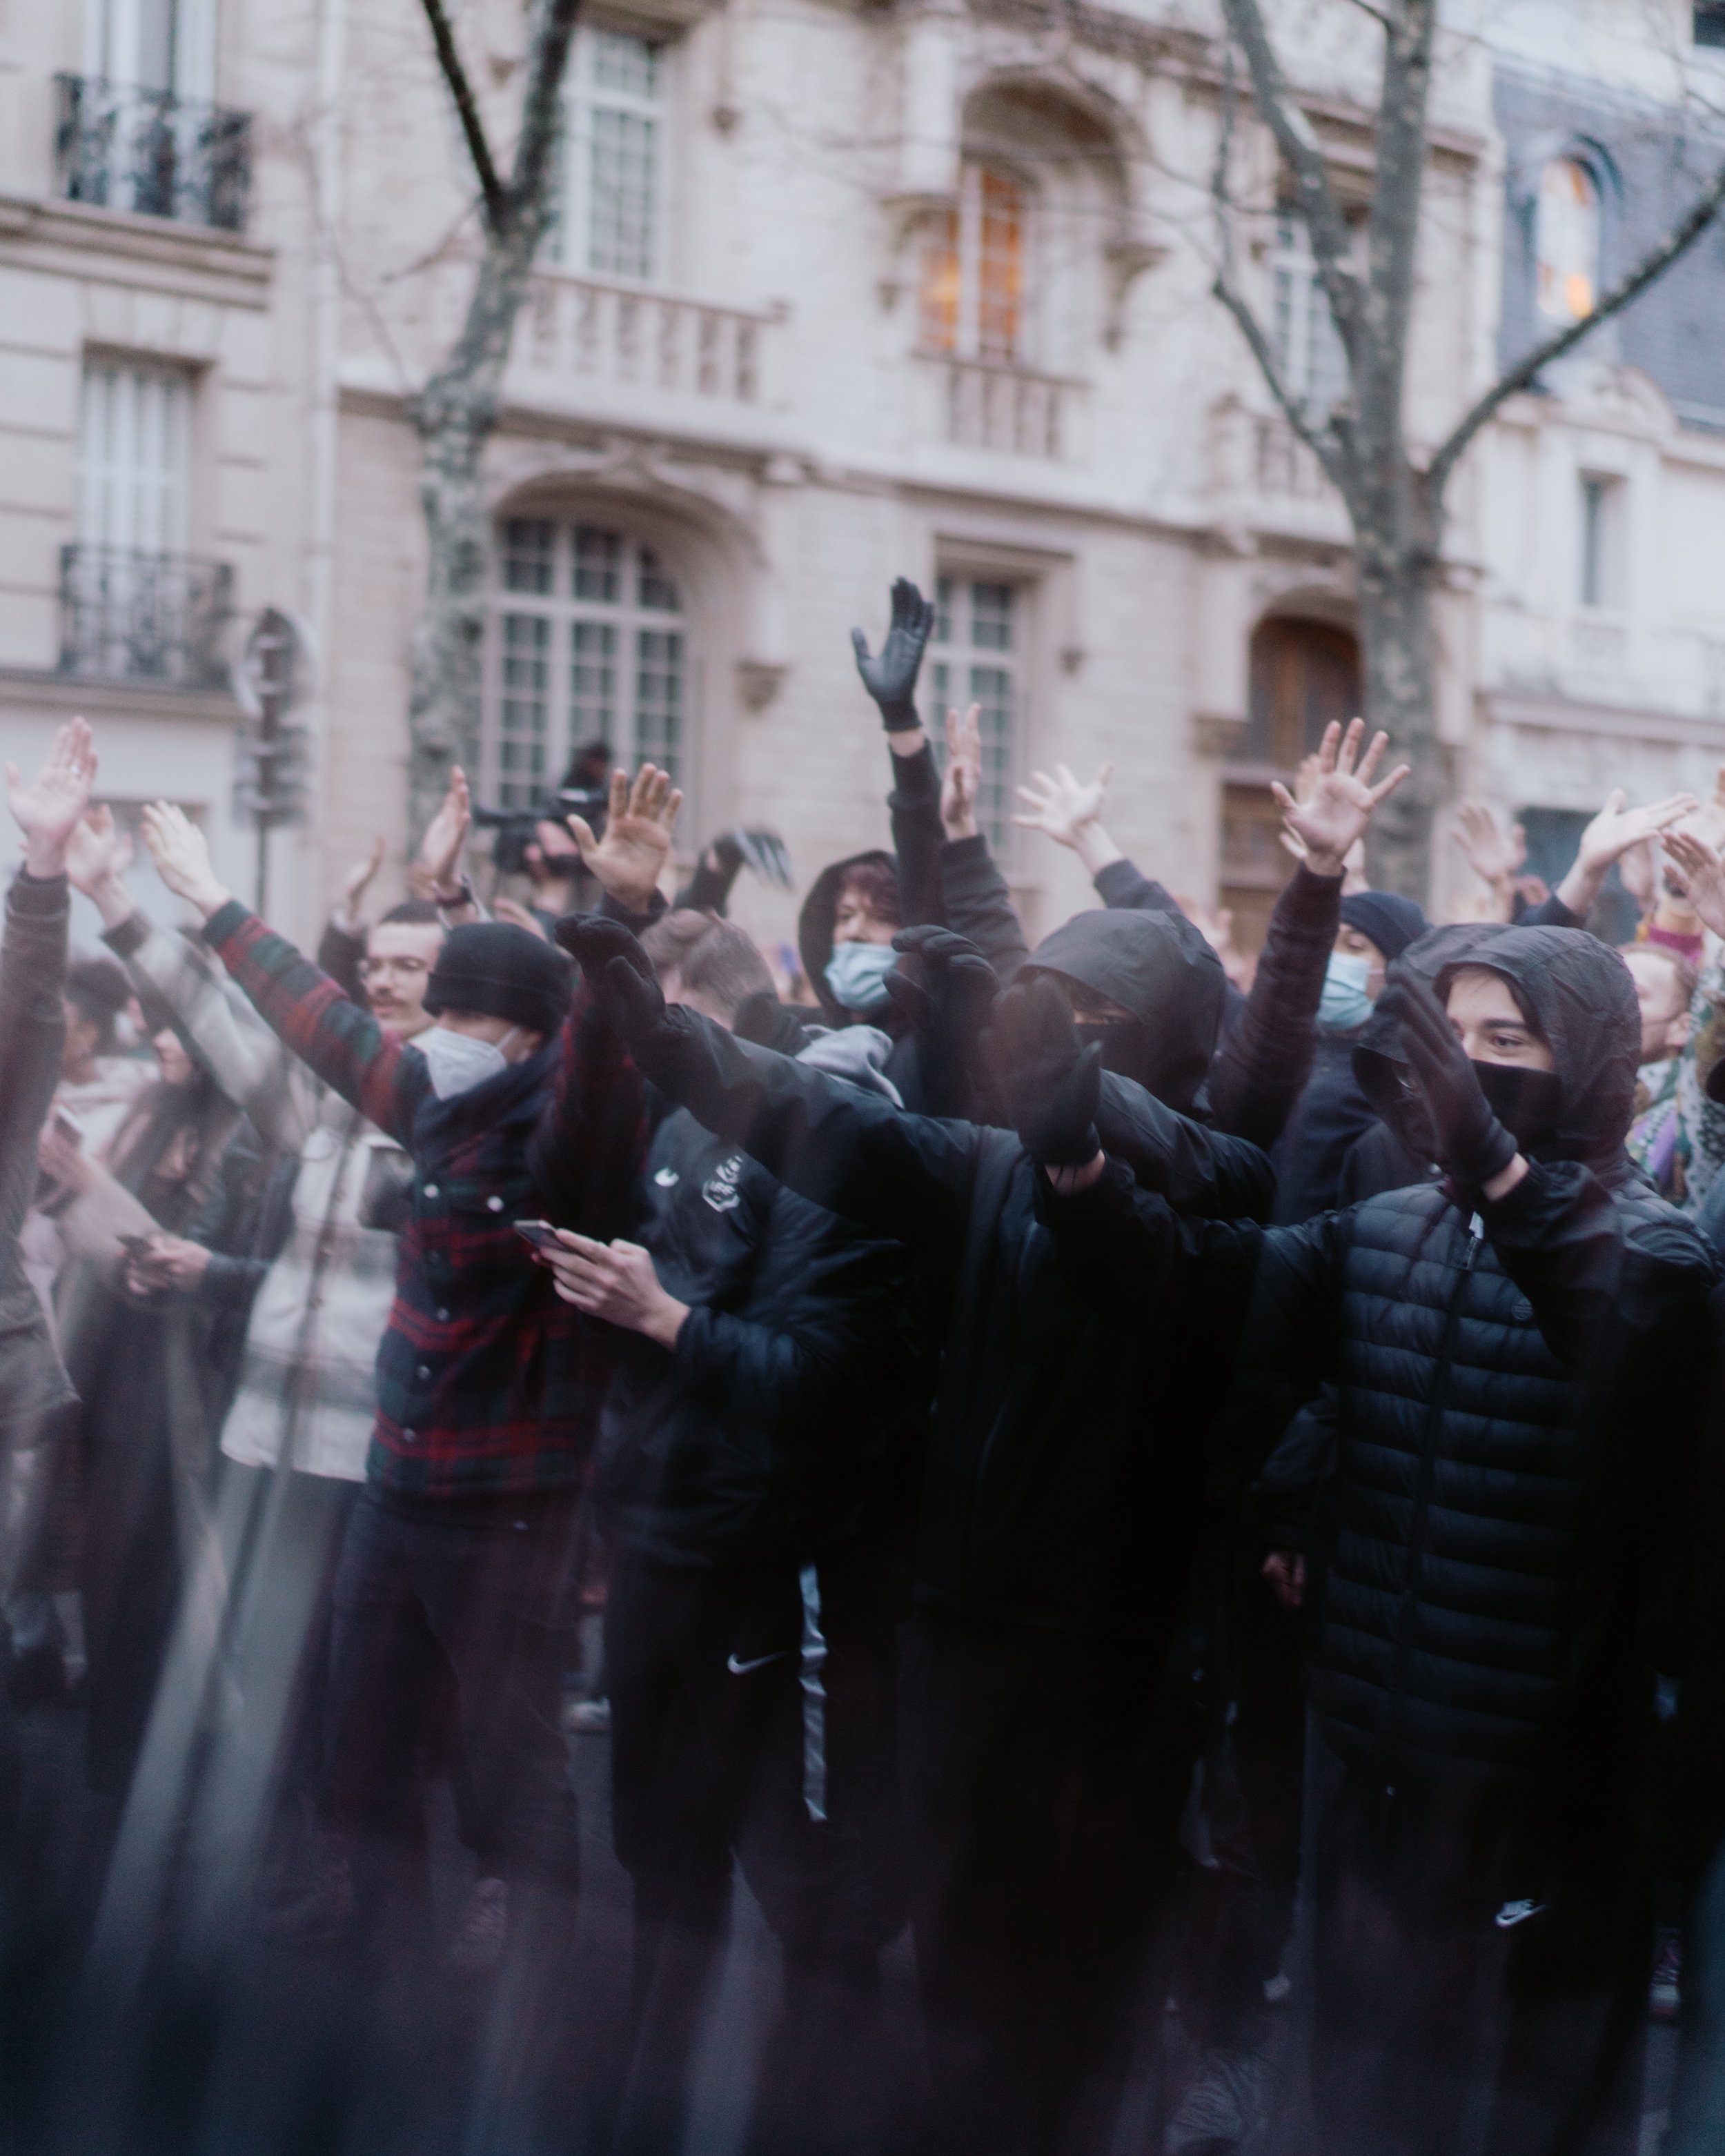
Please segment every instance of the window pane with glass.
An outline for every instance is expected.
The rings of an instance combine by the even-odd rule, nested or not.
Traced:
[[[1599,198],[1594,176],[1579,159],[1565,158],[1550,162],[1542,173],[1538,201],[1536,293],[1540,313],[1554,322],[1574,322],[1591,315],[1596,305],[1600,237]]]
[[[997,855],[1005,853],[1009,835],[1014,762],[1019,654],[1022,641],[1023,588],[1004,583],[944,577],[937,578],[930,685],[937,712],[977,703],[983,763],[977,803],[978,827]],[[943,733],[936,726],[937,756],[944,765]]]
[[[690,664],[680,588],[660,557],[624,531],[585,522],[513,518],[501,525],[480,766],[485,804],[520,811],[548,805],[575,752],[595,740],[608,743],[614,755],[631,763],[650,758],[680,783],[685,759]]]
[[[1348,382],[1346,354],[1312,251],[1307,228],[1299,217],[1286,213],[1277,219],[1271,260],[1271,343],[1279,371],[1293,398],[1325,416],[1346,396]]]
[[[941,215],[925,243],[921,268],[919,333],[923,350],[1006,363],[1022,362],[1025,357],[1026,265],[1029,199],[1026,188],[1011,175],[991,167],[968,163],[963,171],[958,204]]]
[[[562,194],[556,220],[557,251],[567,265],[574,270],[645,282],[659,275],[660,230],[664,202],[665,129],[663,48],[640,35],[583,28],[578,31],[570,72]]]

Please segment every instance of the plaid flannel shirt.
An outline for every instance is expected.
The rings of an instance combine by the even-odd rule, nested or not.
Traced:
[[[625,1230],[647,1137],[641,1082],[620,1041],[595,1015],[581,987],[559,1040],[467,1093],[439,1101],[418,1050],[392,1038],[299,952],[234,901],[211,917],[203,933],[236,980],[290,1050],[413,1156],[412,1214],[402,1235],[394,1303],[377,1357],[377,1417],[367,1465],[368,1479],[404,1494],[433,1498],[522,1492],[576,1482],[584,1470],[609,1373],[608,1330],[559,1301],[511,1224],[541,1214],[602,1239]]]

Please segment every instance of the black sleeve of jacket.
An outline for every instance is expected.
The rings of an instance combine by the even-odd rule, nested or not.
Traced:
[[[765,1322],[696,1303],[680,1329],[673,1356],[680,1373],[750,1426],[808,1445],[854,1419],[859,1401],[867,1401],[870,1413],[889,1413],[897,1398],[907,1395],[916,1348],[906,1260],[901,1246],[858,1235],[828,1215],[819,1231],[809,1233],[809,1206],[781,1191],[768,1233],[795,1244],[797,1290]]]
[[[1105,1071],[1097,1127],[1104,1152],[1127,1164],[1141,1186],[1165,1197],[1176,1212],[1217,1219],[1266,1219],[1275,1196],[1275,1176],[1269,1160],[1259,1147],[1245,1140],[1221,1133],[1173,1111],[1131,1080]]]
[[[886,1099],[773,1052],[744,1042],[691,1010],[675,1009],[659,1045],[639,1055],[643,1075],[670,1100],[691,1111],[706,1129],[742,1147],[780,1182],[833,1213],[949,1260],[961,1249],[983,1133],[973,1126],[905,1114]]]
[[[338,925],[333,915],[326,921],[317,950],[315,963],[334,981],[350,1000],[363,1004],[366,999],[360,968],[366,953],[366,938],[363,932],[353,933]]]
[[[1532,1305],[1536,1322],[1551,1353],[1571,1366],[1586,1368],[1604,1342],[1615,1335],[1626,1274],[1625,1219],[1609,1193],[1587,1168],[1573,1162],[1532,1163],[1519,1183],[1500,1199],[1480,1199],[1479,1209],[1486,1234],[1501,1264]]]
[[[891,755],[895,781],[888,799],[893,844],[898,865],[904,926],[945,923],[941,855],[946,842],[940,814],[940,779],[932,746],[926,741],[922,749],[910,757]]]
[[[1106,908],[1116,910],[1182,911],[1176,900],[1158,880],[1146,877],[1131,860],[1123,858],[1102,868],[1093,879],[1093,886]]]
[[[1036,1214],[1052,1236],[1061,1269],[1077,1288],[1098,1306],[1142,1314],[1147,1304],[1191,1295],[1202,1297],[1206,1338],[1220,1337],[1245,1306],[1265,1231],[1250,1221],[1216,1222],[1180,1217],[1161,1194],[1141,1188],[1124,1162],[1106,1158],[1101,1174],[1086,1188],[1068,1194],[1057,1193],[1045,1171],[1036,1178]]]
[[[1311,1073],[1317,1018],[1326,971],[1339,925],[1343,879],[1316,876],[1301,864],[1281,894],[1272,914],[1251,991],[1212,1064],[1208,1081],[1213,1115],[1217,1127],[1267,1148],[1278,1139]]]
[[[1433,1180],[1433,1173],[1404,1145],[1388,1124],[1375,1122],[1352,1144],[1344,1158],[1337,1183],[1337,1206],[1343,1209],[1378,1194]]]
[[[1528,907],[1516,916],[1514,925],[1520,927],[1547,927],[1580,928],[1585,926],[1584,919],[1572,911],[1556,894],[1553,893],[1547,899]]]
[[[12,885],[7,901],[3,943],[0,943],[0,1235],[15,1237],[23,1222],[35,1185],[38,1138],[58,1082],[64,1032],[62,993],[66,969],[69,896],[65,877],[36,879],[21,872]]]
[[[1003,985],[1009,985],[1029,957],[1029,948],[1004,880],[990,854],[986,839],[979,834],[973,838],[946,842],[942,850],[941,870],[947,927],[973,942],[989,961]]]
[[[1266,1233],[1240,1339],[1238,1362],[1242,1371],[1280,1375],[1307,1391],[1333,1378],[1338,1345],[1343,1266],[1352,1215],[1329,1212],[1298,1226],[1272,1229]]]

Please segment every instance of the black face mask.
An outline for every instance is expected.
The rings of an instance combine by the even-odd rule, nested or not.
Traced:
[[[1476,1060],[1471,1065],[1484,1095],[1497,1117],[1526,1152],[1549,1141],[1556,1133],[1562,1106],[1562,1086],[1556,1072]]]
[[[1144,1029],[1137,1019],[1127,1017],[1102,1021],[1076,1021],[1076,1030],[1086,1045],[1094,1042],[1101,1044],[1103,1069],[1143,1085],[1149,1061]]]

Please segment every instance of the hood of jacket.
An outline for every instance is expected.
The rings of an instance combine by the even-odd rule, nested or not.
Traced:
[[[834,998],[825,978],[826,968],[833,955],[834,922],[843,883],[850,870],[863,865],[881,865],[899,875],[896,856],[881,849],[870,849],[835,861],[822,870],[811,887],[798,916],[798,945],[803,973],[829,1024],[847,1026],[851,1019]]]
[[[1609,1166],[1620,1161],[1632,1116],[1640,1046],[1640,1018],[1633,980],[1618,954],[1585,930],[1554,927],[1521,927],[1497,924],[1459,924],[1434,931],[1411,946],[1399,962],[1444,998],[1451,976],[1464,966],[1484,967],[1507,978],[1553,1051],[1562,1096],[1553,1137],[1537,1149],[1537,1158]],[[1430,1158],[1431,1143],[1394,1026],[1374,1017],[1364,1027],[1354,1055],[1354,1070],[1369,1101],[1405,1144],[1421,1158]]]
[[[1224,1011],[1228,983],[1219,957],[1191,922],[1178,912],[1111,909],[1081,911],[1042,941],[1023,970],[1056,972],[1128,1011],[1141,1023],[1149,1055],[1148,1068],[1131,1075],[1163,1105],[1183,1113],[1193,1107],[1209,1070]]]

